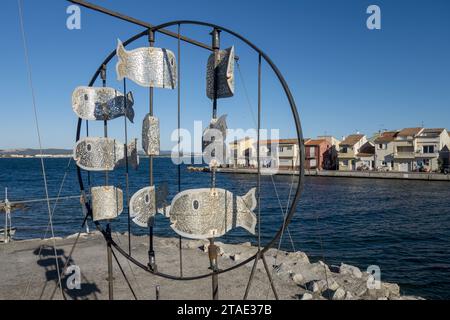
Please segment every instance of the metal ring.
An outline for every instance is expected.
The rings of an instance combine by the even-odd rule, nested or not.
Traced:
[[[285,218],[281,228],[277,232],[270,242],[263,248],[261,249],[260,254],[265,252],[270,249],[281,236],[285,229],[290,223],[295,211],[303,190],[304,176],[304,162],[305,156],[302,130],[300,120],[294,99],[287,83],[279,70],[270,58],[260,49],[246,38],[226,28],[211,23],[188,20],[177,20],[155,26],[136,35],[123,42],[124,47],[131,43],[152,32],[156,32],[163,28],[175,25],[190,24],[211,27],[225,32],[241,40],[262,56],[277,76],[283,88],[288,99],[295,122],[300,154],[299,178],[296,192],[287,216]],[[255,259],[258,253],[247,259],[231,267],[218,271],[196,276],[174,276],[167,274],[150,270],[148,266],[143,264],[132,257],[127,253],[112,239],[107,239],[107,235],[101,226],[99,222],[95,221],[95,226],[103,235],[106,241],[110,241],[111,245],[115,247],[121,254],[131,262],[142,269],[154,275],[173,280],[182,280],[186,281],[206,278],[216,274],[225,273],[240,267]],[[109,63],[116,54],[116,50],[110,53],[97,70],[91,80],[88,86],[93,86],[101,72],[103,66]],[[77,174],[81,192],[84,192],[84,185],[82,179],[81,170],[77,165]],[[80,139],[82,120],[83,119],[79,118],[77,127],[76,142]],[[89,210],[89,206],[86,202],[87,209]]]

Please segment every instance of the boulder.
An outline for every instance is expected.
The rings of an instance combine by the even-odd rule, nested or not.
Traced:
[[[311,300],[313,299],[313,295],[309,293],[304,293],[301,298],[301,300]]]
[[[392,283],[382,282],[381,287],[386,289],[389,292],[389,296],[399,296],[400,294],[400,288],[398,284]]]
[[[297,273],[292,276],[292,280],[298,285],[303,285],[305,284],[303,275],[301,273]]]
[[[353,300],[355,299],[352,293],[348,291],[346,291],[344,300]]]
[[[362,278],[362,273],[358,267],[353,266],[342,263],[340,267],[339,272],[340,274],[349,275],[359,279]]]
[[[333,300],[343,300],[346,296],[346,291],[342,288],[338,288],[334,293],[332,297]]]
[[[311,263],[310,262],[308,257],[304,252],[298,251],[297,252],[293,252],[288,254],[288,258],[292,259],[294,263],[307,264]]]

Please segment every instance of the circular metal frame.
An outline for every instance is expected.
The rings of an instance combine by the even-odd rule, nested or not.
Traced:
[[[125,47],[131,43],[152,32],[158,32],[160,29],[176,25],[181,25],[185,24],[209,27],[225,32],[241,40],[253,49],[264,58],[278,78],[288,99],[295,123],[297,136],[299,143],[300,162],[299,175],[296,192],[288,213],[283,222],[282,226],[266,246],[261,249],[260,253],[264,253],[273,246],[283,233],[285,228],[288,226],[296,210],[297,205],[303,191],[304,175],[304,167],[303,167],[305,156],[302,130],[300,120],[295,102],[287,83],[278,68],[268,56],[260,49],[246,38],[231,30],[217,25],[205,22],[188,20],[177,20],[155,26],[136,35],[122,43]],[[106,241],[109,241],[113,247],[132,263],[144,270],[154,275],[173,280],[196,280],[209,277],[215,274],[225,273],[238,268],[257,258],[257,254],[231,267],[217,271],[195,276],[175,276],[151,270],[148,266],[136,260],[118,245],[114,240],[107,236],[106,232],[101,226],[99,222],[94,222],[97,228],[103,235]],[[93,86],[101,72],[103,65],[107,65],[116,55],[116,50],[110,53],[97,70],[90,81],[89,86]],[[77,166],[77,174],[81,192],[85,191],[81,173],[81,169]],[[80,140],[82,121],[79,117],[77,128],[76,141]],[[89,205],[86,201],[86,207],[90,213]]]

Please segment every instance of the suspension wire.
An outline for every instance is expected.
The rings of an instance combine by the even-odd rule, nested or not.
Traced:
[[[323,239],[318,229],[318,227],[316,233],[319,239],[320,246],[321,250],[322,260],[324,264],[324,268],[326,284],[327,284],[327,289],[329,289],[328,273],[327,273],[325,257],[324,252]],[[315,212],[314,214],[315,216],[316,224],[317,228],[319,225],[319,218],[317,212]],[[331,299],[331,294],[329,290],[327,290],[328,292],[328,298]],[[312,193],[312,198],[314,203],[314,193]]]
[[[136,283],[136,285],[139,290],[141,296],[144,296],[143,291],[138,280],[137,279],[136,275],[131,265],[131,263],[129,259],[126,259],[128,265],[132,275],[135,283]],[[115,235],[120,246],[121,245],[122,245],[120,238],[120,233],[116,231],[117,232],[114,232]]]
[[[113,249],[111,249],[112,254],[123,276],[133,296],[135,300],[138,300],[136,295],[125,273]]]
[[[178,24],[178,39],[177,44],[178,54],[177,52],[178,60],[178,72],[177,79],[178,77],[177,100],[177,116],[178,138],[178,154],[179,162],[177,167],[177,171],[178,193],[182,192],[181,191],[181,151],[180,146],[181,138],[180,134],[181,122],[181,52],[180,29],[180,24]],[[182,238],[179,234],[179,250],[180,272],[180,276],[183,277],[183,266],[182,261],[183,263],[182,246]]]
[[[261,120],[261,53],[258,56],[258,107],[257,130],[257,172],[258,170],[257,179],[257,187],[258,213],[257,211],[258,217],[258,253],[261,249],[261,202],[260,204],[261,198],[261,174],[260,151],[260,142]]]
[[[247,88],[245,84],[245,80],[243,76],[238,62],[236,62],[239,75],[241,79],[242,84],[247,102],[247,106],[250,110],[254,123],[258,125],[258,144],[257,142],[258,163],[260,160],[259,154],[260,122],[261,94],[261,55],[259,55],[258,64],[258,122],[256,123],[251,101],[248,92]],[[285,230],[287,230],[289,235],[290,235],[289,227],[286,224],[286,216],[288,211],[290,200],[293,183],[294,171],[293,171],[287,207],[285,213],[281,203],[274,180],[272,174],[271,177],[272,181],[280,207],[281,213],[283,217],[282,233],[280,237],[279,245],[275,257],[277,257],[283,235]],[[251,281],[256,268],[256,264],[259,259],[262,258],[269,280],[269,284],[272,288],[276,299],[279,299],[273,283],[273,277],[274,269],[270,272],[268,268],[266,260],[263,254],[261,258],[257,253],[251,273],[248,285],[244,296],[244,300],[246,299],[248,294]],[[260,249],[260,235],[259,234],[258,245],[258,253]],[[291,237],[290,236],[292,245],[295,252],[295,247]],[[258,174],[258,181],[260,184],[260,174]],[[258,195],[258,207],[260,200],[260,195]],[[260,172],[260,164],[258,164],[258,172]],[[259,216],[261,212],[257,212]],[[260,221],[260,216],[257,220]],[[268,298],[268,292],[267,295]]]
[[[22,5],[21,0],[17,0],[18,5],[20,25],[22,37],[25,59],[27,67],[29,84],[31,92],[35,123],[39,146],[41,157],[41,166],[44,182],[46,198],[49,198],[48,188],[46,174],[44,160],[42,156],[43,155],[42,146],[37,110],[35,93],[34,86],[32,78],[32,74],[30,61],[29,57],[27,44],[24,24],[23,17]],[[51,230],[53,241],[53,246],[57,271],[59,282],[61,282],[61,277],[56,247],[56,240],[55,240],[50,202],[51,201],[47,200],[47,205]],[[61,285],[60,289],[62,297],[66,299]]]
[[[60,193],[61,193],[65,182],[72,158],[69,158],[69,159],[63,178],[59,188],[59,190],[56,198],[39,199],[35,199],[26,201],[23,201],[11,202],[16,204],[21,203],[33,203],[38,202],[55,200],[55,202],[52,209],[51,217],[53,218],[55,210],[59,200],[63,199],[65,198],[60,197]],[[26,298],[28,294],[32,279],[32,274],[30,274],[25,291],[24,297]],[[50,219],[47,224],[46,231],[45,231],[43,239],[46,239],[50,226]],[[45,246],[41,245],[38,252],[37,256],[40,256],[43,248]],[[66,199],[70,199],[74,197],[65,197]],[[77,196],[78,199],[81,196]]]
[[[251,112],[254,124],[257,125],[257,122],[254,115],[251,101],[245,84],[245,80],[241,72],[240,67],[238,61],[236,61],[237,68],[239,72],[238,72],[242,81],[241,82],[243,87],[247,102],[247,106],[250,111]],[[292,190],[293,184],[293,179],[295,175],[295,171],[292,174],[292,179],[290,187],[290,195]],[[282,211],[283,219],[285,219],[285,216],[282,205],[281,206],[281,201],[278,196],[278,200],[280,204],[280,207]],[[271,175],[273,185],[275,190],[276,190],[276,185],[275,185],[273,180],[273,176]],[[287,226],[286,229],[290,235],[290,233],[289,226]],[[284,236],[282,232],[280,239]],[[295,247],[292,240],[292,245],[295,249]],[[288,199],[288,204],[290,203],[290,199]],[[283,224],[283,233],[284,231],[284,222]],[[287,215],[288,210],[288,206],[286,212]]]
[[[127,216],[128,238],[128,246],[129,254],[131,257],[131,221],[129,205],[130,200],[129,193],[129,168],[128,149],[127,144],[128,146],[128,125],[127,116],[128,112],[127,99],[127,93],[126,78],[123,78],[123,84],[125,113],[124,118],[125,138],[124,147],[125,153],[126,171],[125,175],[126,185],[126,204]]]

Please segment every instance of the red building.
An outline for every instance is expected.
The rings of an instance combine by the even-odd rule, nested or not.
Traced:
[[[334,146],[326,139],[312,139],[305,142],[305,169],[316,169],[321,170],[323,169],[328,170],[336,168],[336,151]]]

